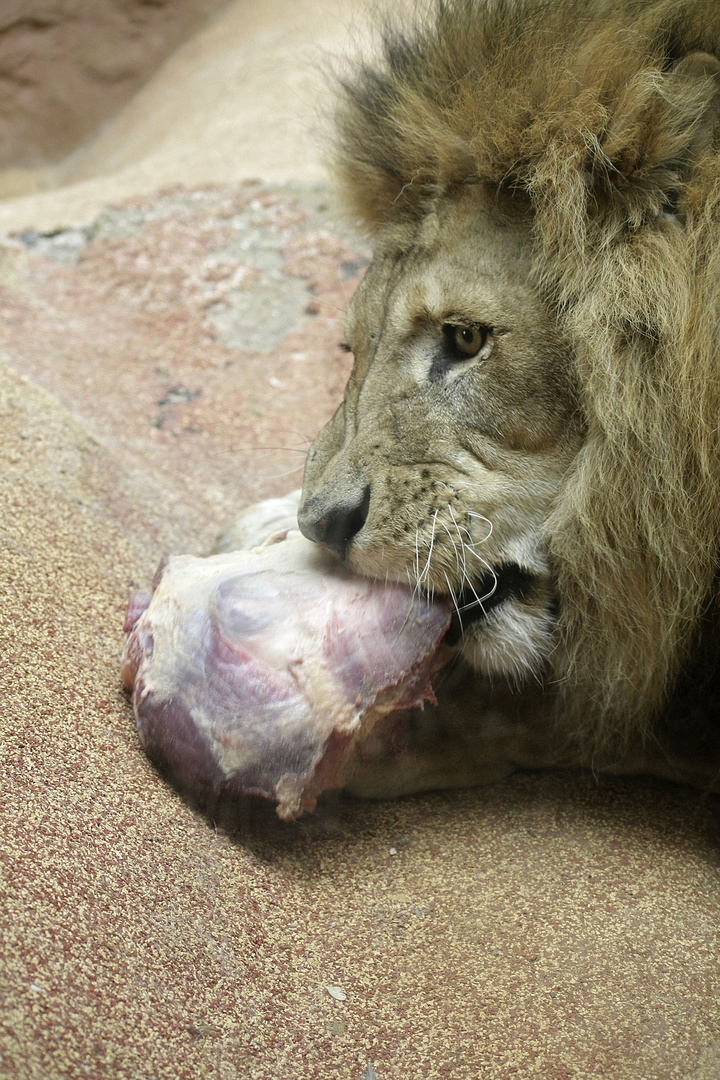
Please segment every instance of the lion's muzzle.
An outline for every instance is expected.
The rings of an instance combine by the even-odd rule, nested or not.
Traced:
[[[299,509],[298,522],[300,530],[306,538],[324,546],[344,557],[353,538],[363,527],[367,519],[370,505],[370,487],[368,484],[356,497],[332,503],[321,493],[304,501]]]

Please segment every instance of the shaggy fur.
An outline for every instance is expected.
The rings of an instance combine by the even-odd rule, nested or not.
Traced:
[[[345,76],[337,121],[336,172],[348,204],[372,235],[394,222],[424,217],[440,195],[483,181],[531,202],[536,245],[535,276],[571,348],[588,432],[547,526],[546,540],[560,601],[560,639],[548,681],[560,683],[562,724],[601,745],[648,730],[662,712],[683,718],[677,694],[692,694],[702,656],[705,705],[717,686],[717,582],[720,529],[720,326],[720,162],[716,141],[719,89],[720,7],[716,0],[515,0],[440,0],[411,27],[385,30],[382,58]]]

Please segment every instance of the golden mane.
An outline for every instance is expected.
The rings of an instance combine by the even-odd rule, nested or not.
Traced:
[[[536,276],[572,347],[588,434],[547,526],[547,542],[559,586],[560,638],[552,672],[564,695],[564,718],[601,743],[645,729],[666,703],[679,677],[688,671],[716,602],[720,519],[720,325],[720,159],[712,140],[719,94],[714,57],[720,50],[720,6],[713,0],[637,0],[589,5],[585,0],[440,0],[409,29],[385,29],[381,58],[344,76],[337,118],[336,172],[347,203],[372,234],[397,217],[422,215],[436,198],[450,198],[457,186],[483,182],[524,194],[531,202],[537,247]]]

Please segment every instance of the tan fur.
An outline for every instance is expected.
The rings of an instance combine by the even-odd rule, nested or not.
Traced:
[[[586,759],[605,746],[610,754],[653,727],[707,632],[707,612],[716,603],[720,512],[720,159],[717,142],[720,89],[720,7],[715,0],[599,0],[450,0],[433,6],[409,29],[385,31],[384,59],[346,76],[337,118],[336,174],[348,205],[374,239],[377,254],[366,295],[360,292],[350,317],[361,344],[349,400],[364,387],[373,322],[383,322],[386,367],[410,339],[412,296],[422,295],[417,275],[452,276],[456,234],[429,238],[433,220],[463,233],[453,209],[483,191],[476,214],[478,246],[490,224],[483,216],[494,201],[498,221],[512,220],[529,251],[516,282],[496,238],[491,243],[506,291],[529,289],[518,305],[535,304],[546,323],[563,411],[542,482],[537,449],[523,443],[528,485],[540,489],[532,512],[517,494],[521,514],[536,514],[560,615],[543,677],[568,741],[576,736]],[[352,487],[352,467],[338,464],[342,438],[323,454],[328,434],[318,440],[323,467],[308,465],[306,501],[339,475]],[[384,555],[364,556],[360,539],[354,547],[356,569],[372,573],[399,572],[406,555],[394,550],[388,532]],[[378,387],[368,418],[381,416],[380,396],[410,392],[400,382],[370,374]],[[418,250],[425,253],[414,278],[403,266],[403,253]],[[461,252],[469,282],[457,286],[470,297],[474,256]],[[503,303],[503,293],[487,288],[475,304]],[[391,455],[395,427],[382,429],[383,453]],[[506,397],[506,421],[522,401]],[[523,245],[510,227],[507,243]],[[376,537],[383,531],[370,506]]]

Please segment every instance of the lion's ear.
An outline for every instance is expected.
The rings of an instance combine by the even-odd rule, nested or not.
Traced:
[[[688,147],[688,157],[690,165],[712,149],[716,140],[720,123],[720,60],[713,55],[703,52],[693,52],[677,63],[670,74],[672,80],[681,83],[680,91],[691,98],[696,97],[699,107]]]
[[[614,105],[603,131],[591,147],[589,177],[599,197],[604,190],[610,203],[599,198],[598,207],[602,213],[615,204],[620,219],[640,224],[655,213],[678,215],[698,165],[716,146],[720,132],[720,60],[707,53],[693,51],[666,72],[648,70],[622,82],[618,87]]]

